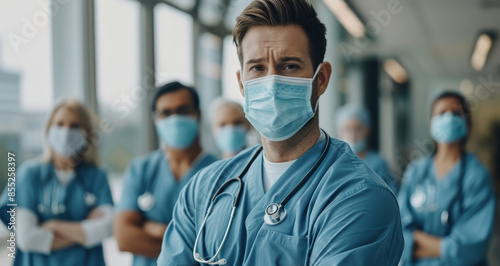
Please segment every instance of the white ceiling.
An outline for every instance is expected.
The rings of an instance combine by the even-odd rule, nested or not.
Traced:
[[[360,56],[398,57],[402,63],[412,68],[417,68],[430,75],[451,78],[473,78],[479,75],[487,75],[500,76],[500,0],[488,0],[489,7],[482,7],[487,3],[483,1],[471,0],[443,0],[435,1],[425,0],[419,1],[413,0],[401,0],[402,11],[398,14],[392,14],[389,22],[372,41],[368,48],[363,49]],[[485,66],[479,73],[471,67],[470,59],[477,36],[484,30],[495,30],[497,37]],[[365,23],[376,20],[371,13],[383,10],[388,10],[387,3],[395,0],[353,0],[349,2]]]

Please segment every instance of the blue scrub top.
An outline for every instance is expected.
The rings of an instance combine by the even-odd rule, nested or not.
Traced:
[[[396,181],[389,168],[386,162],[379,153],[372,151],[367,151],[364,157],[362,158],[364,162],[382,178],[391,189],[393,193],[397,195],[398,186]]]
[[[179,180],[175,179],[169,166],[168,161],[163,150],[160,149],[149,154],[135,159],[131,163],[125,174],[125,181],[120,203],[116,207],[116,212],[125,211],[136,211],[141,213],[145,219],[166,224],[170,223],[175,203],[182,188],[188,183],[192,176],[201,169],[217,160],[215,156],[207,154],[201,155],[195,162],[189,171]],[[137,201],[138,197],[147,191],[155,197],[155,203],[152,209],[148,211],[142,211],[139,207]],[[150,258],[134,254],[133,265],[137,266],[156,265],[156,258]]]
[[[408,167],[404,175],[401,189],[398,198],[401,210],[401,216],[406,246],[402,258],[402,265],[487,265],[486,259],[488,247],[493,226],[495,211],[495,199],[492,182],[488,171],[473,154],[468,153],[441,179],[437,180],[432,156],[417,161]],[[440,246],[441,258],[412,260],[412,253],[414,242],[412,235],[414,230],[419,230],[442,238]],[[416,201],[415,197],[412,204],[411,196],[425,193],[425,200]],[[460,176],[462,159],[465,161],[463,178]],[[444,210],[449,215],[447,220],[442,218]],[[458,194],[461,186],[461,197]]]
[[[300,157],[266,193],[263,182],[263,156],[261,151],[242,180],[243,184],[241,196],[228,237],[217,259],[227,258],[227,265],[397,265],[404,246],[397,199],[387,186],[359,157],[354,154],[346,143],[332,138],[329,151],[315,172],[293,196],[285,206],[287,214],[286,219],[278,225],[270,226],[264,222],[264,210],[270,203],[279,203],[300,181],[318,159],[324,147],[326,140],[322,140]],[[227,180],[239,175],[258,148],[252,147],[231,158],[217,162],[199,172],[183,190],[175,207],[172,221],[168,227],[164,237],[161,253],[158,260],[158,265],[198,265],[193,256],[193,248],[195,240],[212,198],[218,188]],[[233,182],[225,189],[225,193],[218,197],[199,240],[196,252],[206,259],[214,255],[222,240],[229,219],[233,201],[238,187],[237,182]]]
[[[40,224],[53,219],[69,221],[83,221],[93,209],[101,205],[109,204],[113,204],[111,193],[105,172],[94,166],[83,162],[75,168],[75,178],[68,184],[64,186],[59,183],[56,176],[54,167],[52,163],[44,163],[37,161],[32,161],[24,164],[20,167],[17,173],[16,192],[16,198],[18,206],[32,211],[37,217]],[[14,260],[14,266],[24,265],[26,266],[47,265],[77,265],[105,265],[103,253],[102,245],[87,248],[80,245],[73,245],[66,248],[55,251],[53,251],[48,255],[32,252],[18,252]],[[44,200],[44,194],[48,192],[52,199],[53,192],[55,185],[59,191],[59,204],[64,204],[67,210],[61,214],[41,213],[38,209],[39,204],[48,205]],[[96,198],[96,204],[92,206],[87,206],[84,200],[84,194],[86,191],[94,194]]]

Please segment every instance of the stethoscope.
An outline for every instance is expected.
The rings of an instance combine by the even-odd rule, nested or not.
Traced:
[[[38,203],[37,210],[41,213],[47,214],[58,215],[64,213],[67,209],[65,204],[59,204],[59,191],[60,189],[56,181],[54,181],[53,191],[52,195],[52,199],[50,199],[50,195],[49,186],[47,186],[47,182],[49,182],[48,178],[44,183],[43,196],[43,203]],[[90,207],[96,205],[96,198],[95,194],[89,191],[86,187],[82,180],[78,176],[75,169],[75,178],[84,191],[84,201],[86,206]]]
[[[424,186],[423,184],[424,180],[428,175],[431,167],[432,161],[432,156],[426,162],[425,170],[416,187],[415,191],[410,198],[410,203],[412,207],[419,211],[423,211],[425,207],[431,211],[437,211],[438,207],[436,203],[436,188],[435,184],[427,186],[428,196],[424,190]],[[463,181],[465,173],[465,156],[462,156],[460,160],[460,169],[458,185],[458,190],[449,204],[450,208],[461,196]],[[449,221],[450,212],[447,210],[443,210],[440,217],[442,225],[446,225]]]
[[[137,199],[137,203],[139,208],[143,211],[145,212],[149,211],[154,207],[155,203],[155,198],[153,194],[152,193],[152,185],[157,175],[158,169],[160,166],[162,156],[158,156],[158,157],[154,165],[154,170],[151,174],[151,179],[146,186],[145,192],[140,195]]]
[[[155,198],[152,192],[152,187],[157,175],[158,169],[159,168],[162,161],[163,156],[158,156],[158,157],[154,165],[154,170],[151,174],[151,179],[146,186],[145,192],[140,195],[137,199],[137,203],[139,208],[143,211],[145,212],[149,211],[154,207],[155,203]]]
[[[234,216],[235,211],[241,196],[241,192],[243,184],[242,179],[254,161],[262,150],[262,146],[256,150],[242,172],[236,177],[227,180],[221,185],[212,198],[209,206],[200,228],[197,234],[193,250],[193,256],[196,262],[213,265],[224,265],[228,261],[224,258],[217,261],[214,261],[220,252],[227,238]],[[202,231],[211,212],[216,199],[223,194],[229,194],[233,199],[233,205],[229,221],[225,231],[223,239],[214,256],[207,260],[203,259],[200,254],[196,252],[197,244]],[[282,223],[286,217],[286,212],[285,205],[308,180],[318,167],[320,165],[328,151],[330,142],[330,137],[323,131],[326,137],[326,142],[321,154],[316,162],[302,179],[287,195],[279,204],[275,203],[272,203],[265,208],[264,220],[266,224],[273,226]],[[235,197],[231,194],[223,191],[227,187],[234,182],[238,182],[239,186]]]

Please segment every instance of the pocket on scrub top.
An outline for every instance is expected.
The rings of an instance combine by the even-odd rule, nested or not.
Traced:
[[[304,265],[306,257],[308,245],[308,241],[307,237],[302,237],[292,236],[261,228],[258,233],[256,241],[253,248],[251,257],[253,257],[255,262],[258,262],[254,265]]]

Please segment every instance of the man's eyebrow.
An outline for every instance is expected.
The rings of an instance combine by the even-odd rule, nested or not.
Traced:
[[[257,58],[255,59],[250,59],[247,61],[246,62],[247,66],[249,64],[259,63],[263,61],[263,58]]]
[[[290,56],[288,57],[284,57],[280,58],[281,63],[282,62],[297,61],[304,64],[306,63],[301,59],[302,58]]]

